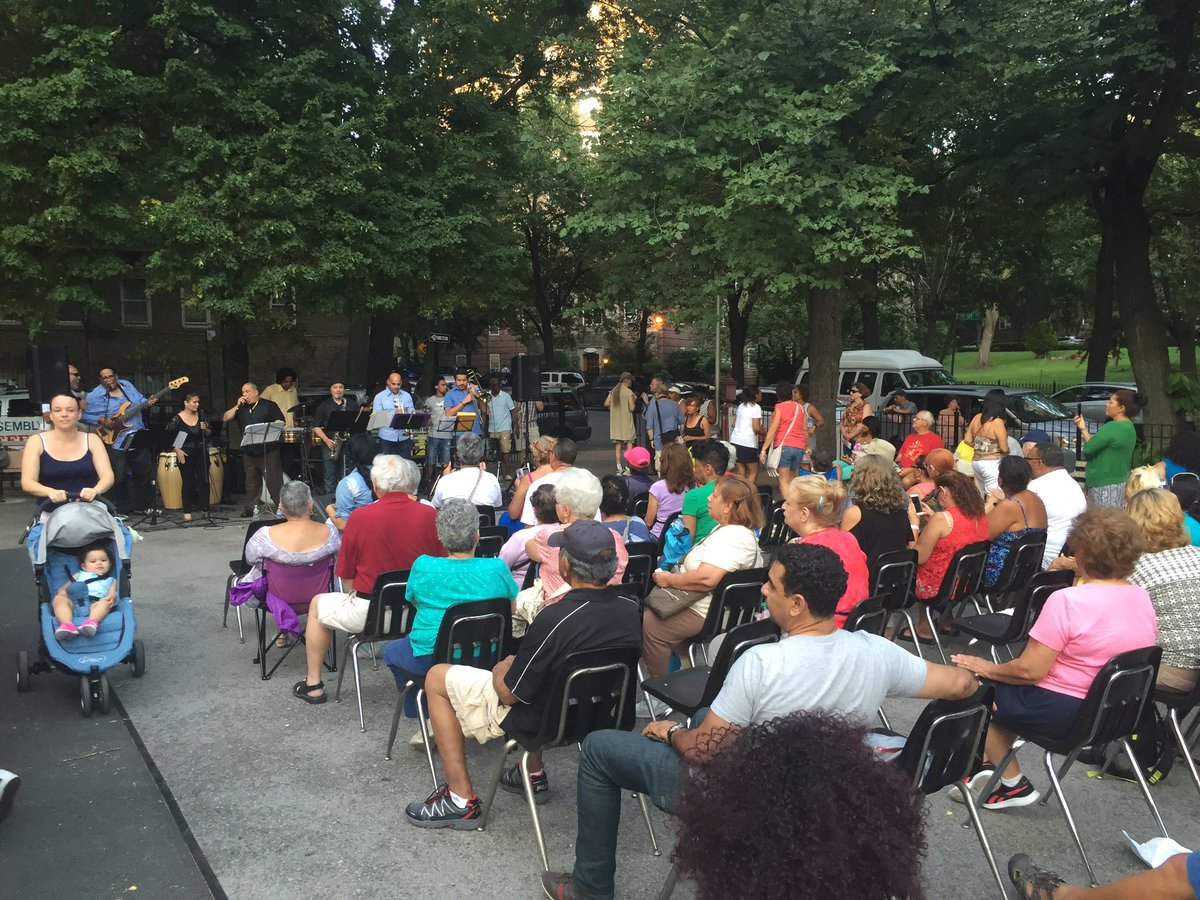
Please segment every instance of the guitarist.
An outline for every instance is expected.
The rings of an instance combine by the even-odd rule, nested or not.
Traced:
[[[130,449],[134,434],[146,428],[140,410],[126,421],[125,427],[107,449],[115,480],[114,501],[119,511],[127,515],[133,511],[147,509],[153,506],[150,483],[154,461],[150,448]],[[155,397],[147,398],[129,382],[120,378],[112,366],[100,369],[100,384],[87,395],[81,420],[88,424],[108,428],[121,428],[117,418],[118,410],[128,401],[132,410],[144,404],[153,405],[157,402]]]

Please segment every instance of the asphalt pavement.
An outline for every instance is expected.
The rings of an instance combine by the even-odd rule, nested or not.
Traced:
[[[302,656],[295,651],[269,681],[259,679],[249,615],[246,643],[239,643],[235,620],[221,628],[222,601],[229,560],[240,553],[244,522],[235,519],[210,527],[147,529],[134,551],[133,586],[140,635],[147,645],[147,674],[137,680],[122,666],[111,679],[128,720],[117,714],[85,720],[78,713],[77,682],[56,672],[38,677],[33,692],[17,695],[10,676],[0,688],[0,766],[17,770],[25,781],[12,814],[0,827],[0,894],[5,897],[286,898],[539,898],[537,849],[523,800],[500,791],[487,832],[429,832],[406,825],[402,808],[432,790],[424,756],[404,743],[415,728],[403,723],[392,762],[383,757],[396,691],[386,667],[362,664],[367,731],[360,734],[349,672],[340,703],[306,706],[289,695],[292,683],[303,676]],[[1097,872],[1104,881],[1139,871],[1141,865],[1122,842],[1122,828],[1143,840],[1153,835],[1153,823],[1135,784],[1089,777],[1085,766],[1076,766],[1064,782]],[[926,873],[930,898],[990,897],[997,893],[962,807],[943,792],[928,799]],[[1021,850],[1079,882],[1086,874],[1054,802],[982,816],[1000,865]],[[14,543],[32,508],[27,500],[0,503],[0,531],[13,539],[0,561],[9,596],[0,607],[0,663],[13,665],[15,648],[37,646],[28,560]],[[654,823],[664,856],[653,857],[636,802],[625,794],[619,846],[618,897],[654,898],[668,873],[673,830],[668,817],[654,810]],[[570,869],[577,825],[574,798],[577,752],[565,748],[546,755],[553,799],[540,809],[552,867]],[[1197,791],[1179,767],[1153,791],[1172,835],[1186,846],[1200,848]],[[585,445],[579,462],[600,473],[613,470],[605,415],[591,412],[595,438]],[[501,747],[470,744],[467,755],[478,789]],[[886,704],[894,728],[911,727],[923,704],[901,700]],[[1025,768],[1039,788],[1047,787],[1039,758],[1024,751]],[[693,896],[681,882],[675,897]]]

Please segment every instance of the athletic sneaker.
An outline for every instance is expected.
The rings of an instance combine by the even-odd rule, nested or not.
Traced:
[[[481,805],[477,797],[471,798],[465,807],[457,805],[451,797],[448,785],[444,784],[440,787],[423,802],[416,802],[409,804],[406,810],[406,816],[409,823],[415,826],[425,828],[447,828],[457,830],[475,830],[481,813]]]
[[[982,804],[984,808],[994,810],[1031,805],[1040,799],[1040,794],[1025,776],[1021,776],[1017,784],[1011,787],[1004,785],[1002,781]]]
[[[409,740],[409,745],[415,747],[424,747],[424,741],[422,733],[419,729]],[[430,720],[426,720],[428,739],[431,747],[436,747],[436,742]]]
[[[505,791],[524,796],[524,786],[519,763],[504,771],[500,781],[500,785]],[[540,805],[550,800],[547,774],[544,770],[540,773],[531,775],[531,783],[534,795],[534,802]]]
[[[20,786],[20,778],[16,774],[0,768],[0,823],[7,817],[12,807],[15,796]]]
[[[64,623],[59,623],[55,631],[55,638],[60,641],[70,640],[78,636],[80,632],[73,622],[68,622]]]
[[[544,871],[541,876],[541,881],[544,893],[551,900],[586,900],[586,896],[574,885],[572,874],[566,872]]]
[[[981,792],[995,773],[995,767],[989,762],[984,761],[970,776],[963,779],[963,784],[972,794],[977,795]],[[952,791],[949,795],[953,802],[963,803],[964,799],[959,791]]]
[[[90,638],[94,636],[98,628],[98,622],[90,617],[82,623],[78,628],[79,633],[85,637]]]

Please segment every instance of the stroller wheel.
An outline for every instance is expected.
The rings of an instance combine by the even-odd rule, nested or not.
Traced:
[[[109,713],[111,706],[111,686],[106,674],[101,674],[98,679],[98,702],[99,710],[104,716]]]
[[[141,677],[145,672],[145,650],[143,642],[139,639],[133,641],[133,651],[132,673],[134,677]]]
[[[89,718],[92,713],[92,695],[90,683],[88,678],[85,676],[80,678],[80,696],[81,712],[84,718]]]
[[[17,690],[20,692],[26,692],[30,690],[30,669],[27,651],[22,650],[17,653]]]

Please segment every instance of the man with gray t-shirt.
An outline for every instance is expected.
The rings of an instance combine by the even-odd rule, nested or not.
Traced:
[[[640,735],[612,729],[593,733],[583,741],[577,784],[578,828],[574,873],[547,872],[542,875],[545,893],[556,900],[606,900],[613,897],[617,839],[622,791],[641,792],[666,812],[673,812],[686,760],[697,760],[722,732],[805,710],[827,710],[866,726],[886,696],[903,696],[927,699],[957,699],[971,696],[979,686],[974,677],[964,670],[926,662],[880,636],[845,632],[836,627],[833,616],[848,579],[838,556],[826,547],[793,543],[782,548],[762,589],[770,616],[783,632],[780,643],[751,648],[734,665],[701,725],[691,729],[670,721],[651,722]]]

